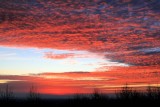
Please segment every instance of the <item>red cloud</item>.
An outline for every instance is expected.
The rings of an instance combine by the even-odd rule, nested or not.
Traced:
[[[74,54],[70,53],[64,54],[54,54],[51,52],[47,52],[44,57],[46,58],[53,59],[63,59],[70,58],[74,57]]]
[[[142,4],[146,7],[141,7],[141,5],[136,5],[138,4],[131,0],[120,0],[124,2],[115,2],[111,3],[108,1],[99,2],[102,0],[90,1],[85,1],[77,0],[72,2],[60,0],[58,1],[35,1],[31,3],[27,1],[19,1],[19,3],[9,0],[1,2],[0,1],[2,8],[0,8],[1,15],[0,24],[1,22],[0,31],[0,45],[3,46],[31,47],[46,48],[72,50],[85,50],[95,52],[109,52],[114,54],[105,56],[115,61],[120,61],[134,65],[159,65],[159,54],[155,54],[149,55],[140,53],[139,50],[149,48],[160,47],[159,33],[160,25],[159,27],[160,19],[157,13],[160,11],[155,9],[156,5],[149,5],[152,4],[159,4],[159,2],[157,1],[150,2],[152,1],[145,2],[145,0],[139,0],[139,4]],[[57,56],[54,58],[66,57],[69,55],[62,55],[61,56]],[[123,4],[123,6],[119,5],[119,4]]]

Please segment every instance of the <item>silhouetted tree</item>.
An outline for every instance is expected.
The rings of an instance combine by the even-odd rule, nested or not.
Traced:
[[[101,97],[100,93],[98,89],[94,89],[94,91],[92,95],[92,99],[100,99]]]
[[[157,86],[156,92],[157,94],[157,99],[160,100],[160,86]]]
[[[153,100],[153,99],[156,100],[160,99],[160,87],[156,86],[158,87],[151,87],[149,86],[147,90],[147,97]]]
[[[92,99],[95,100],[107,99],[108,97],[100,92],[98,89],[94,89],[93,94],[91,96]]]
[[[31,101],[36,101],[40,100],[40,95],[36,87],[32,85],[29,91],[28,100]]]
[[[9,86],[8,84],[7,84],[4,90],[0,90],[0,96],[1,100],[8,101],[14,99],[14,95],[12,90]]]
[[[116,93],[116,97],[119,99],[123,99],[127,100],[131,98],[132,94],[132,89],[128,87],[127,83],[124,87],[123,86],[121,91],[120,89],[120,91]]]
[[[146,97],[151,100],[157,99],[156,98],[157,94],[156,96],[157,92],[155,91],[157,91],[155,87],[152,87],[149,85],[146,91],[147,91]]]

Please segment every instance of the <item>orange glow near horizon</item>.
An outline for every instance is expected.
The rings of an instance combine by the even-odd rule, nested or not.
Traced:
[[[103,72],[89,72],[79,73],[75,72],[69,73],[43,73],[35,75],[23,76],[1,76],[1,78],[5,78],[12,79],[13,81],[8,82],[12,87],[17,88],[20,87],[19,91],[24,92],[28,92],[29,88],[31,85],[35,85],[40,93],[47,94],[55,94],[62,95],[66,94],[87,93],[91,93],[96,89],[103,93],[114,93],[115,91],[120,89],[126,85],[124,84],[128,84],[128,87],[133,87],[131,88],[143,90],[147,87],[150,86],[158,86],[160,85],[160,81],[159,76],[160,78],[160,73],[159,66],[154,66],[152,67],[118,67],[111,71]],[[22,80],[23,81],[14,81],[15,78],[16,79]],[[16,84],[20,85],[17,87]],[[22,86],[26,86],[25,87],[21,87]]]

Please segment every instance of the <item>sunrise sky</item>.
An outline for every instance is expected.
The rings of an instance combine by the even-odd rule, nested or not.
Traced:
[[[100,90],[101,92],[108,93],[123,87],[126,83],[130,87],[141,89],[148,86],[156,86],[160,85],[160,0],[0,0],[0,88],[3,88],[5,84],[9,84],[15,92],[25,93],[34,84],[38,89],[40,93],[47,94],[58,94],[91,93],[95,88]]]

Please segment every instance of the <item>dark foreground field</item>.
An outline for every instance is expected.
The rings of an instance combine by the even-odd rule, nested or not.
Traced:
[[[62,99],[45,99],[41,98],[39,94],[35,92],[30,92],[28,96],[24,99],[20,99],[13,96],[13,93],[9,92],[9,90],[1,94],[0,103],[0,107],[24,107],[22,106],[29,107],[35,106],[38,107],[111,107],[115,106],[116,107],[120,106],[125,107],[129,107],[133,106],[136,107],[140,106],[147,107],[160,107],[160,88],[158,87],[152,87],[154,88],[148,87],[148,89],[144,92],[139,92],[131,89],[127,87],[125,87],[120,91],[115,93],[115,97],[110,97],[106,95],[102,94],[98,91],[96,91],[92,94],[88,95],[82,95],[78,94],[73,97],[74,98]]]
[[[35,101],[23,100],[17,99],[8,101],[4,101],[0,103],[0,107],[24,107],[22,106],[29,107],[35,106],[38,107],[85,107],[83,106],[88,107],[110,107],[117,106],[129,107],[133,106],[138,107],[136,106],[141,106],[159,107],[160,105],[160,100],[155,100],[143,98],[139,99],[116,99],[100,98],[91,99],[85,98],[81,98],[83,99],[65,99],[57,100],[59,99],[49,100],[39,100]]]

